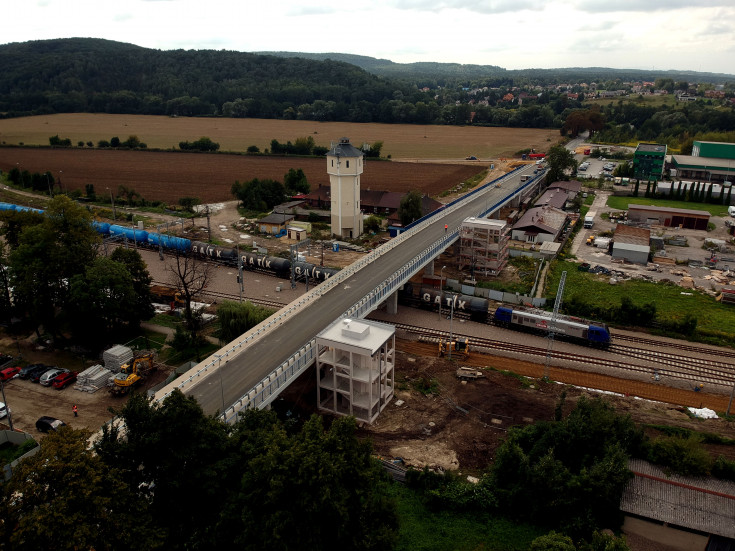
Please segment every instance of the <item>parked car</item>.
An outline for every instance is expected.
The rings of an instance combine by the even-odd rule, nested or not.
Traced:
[[[0,353],[0,365],[2,365],[6,363],[11,361],[13,359],[12,356],[2,353]]]
[[[4,402],[0,402],[0,419],[5,418],[8,414],[9,410]]]
[[[41,432],[46,433],[57,430],[61,427],[66,425],[64,422],[55,418],[47,416],[41,416],[36,422],[36,426],[37,430]]]
[[[51,386],[55,378],[63,373],[69,372],[68,370],[59,368],[55,368],[47,371],[42,374],[39,380],[39,383],[44,386]]]
[[[44,364],[40,363],[30,364],[22,367],[19,373],[19,377],[22,379],[29,379],[32,374],[36,370],[43,368],[48,368]]]
[[[57,366],[45,366],[40,369],[33,372],[29,378],[33,383],[39,383],[41,378],[47,371],[59,369]]]
[[[77,375],[73,372],[66,372],[60,374],[54,379],[52,383],[53,387],[60,390],[73,383],[77,381]]]
[[[10,367],[3,369],[0,373],[0,381],[6,381],[18,375],[21,369],[21,368],[17,366],[15,367]]]

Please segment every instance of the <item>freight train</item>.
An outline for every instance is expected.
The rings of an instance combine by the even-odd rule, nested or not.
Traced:
[[[413,287],[410,283],[405,285],[399,297],[404,304],[417,305],[438,309],[439,304],[448,315],[451,309],[456,313],[470,314],[470,320],[487,323],[491,321],[497,325],[513,329],[537,332],[548,335],[552,314],[541,310],[524,310],[503,306],[495,308],[493,302],[487,299],[461,294],[443,293],[435,288],[421,287],[417,298],[413,292]],[[576,342],[606,348],[611,342],[610,330],[605,324],[591,322],[577,318],[557,317],[554,332],[557,336]]]
[[[238,267],[239,261],[237,249],[218,246],[185,238],[102,222],[94,221],[92,224],[95,230],[104,237],[118,236],[138,246],[184,254],[193,254],[199,257],[233,267]],[[266,256],[242,250],[239,254],[244,269],[266,272],[281,278],[291,278],[291,261],[280,257]],[[321,282],[336,274],[339,270],[320,266],[304,261],[295,261],[294,271],[297,278],[314,280]],[[44,210],[0,202],[0,211],[30,211],[44,214]]]

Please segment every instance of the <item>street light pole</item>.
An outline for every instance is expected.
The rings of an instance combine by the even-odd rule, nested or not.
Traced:
[[[446,267],[447,266],[443,266],[440,271],[440,277],[439,306],[439,320],[441,321],[442,317],[441,310],[443,295],[443,271]]]

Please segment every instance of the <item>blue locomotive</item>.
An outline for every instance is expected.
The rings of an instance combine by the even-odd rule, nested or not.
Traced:
[[[577,342],[584,342],[593,346],[608,347],[612,339],[607,324],[594,324],[585,320],[562,317],[558,317],[554,322],[554,331],[555,335],[566,337]],[[550,330],[552,314],[548,312],[540,311],[516,310],[501,306],[496,309],[494,316],[494,322],[499,325],[515,329],[534,331],[548,334]]]

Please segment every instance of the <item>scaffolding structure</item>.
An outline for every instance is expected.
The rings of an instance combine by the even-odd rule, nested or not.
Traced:
[[[497,275],[507,263],[510,228],[506,221],[477,218],[468,218],[462,222],[459,233],[459,241],[460,249],[458,261],[458,269],[463,270],[469,267],[473,277],[478,274],[485,275]]]
[[[317,401],[319,408],[340,415],[350,415],[363,422],[372,423],[392,399],[394,394],[395,350],[395,328],[390,325],[370,320],[360,320],[342,319],[329,326],[317,336],[317,342],[320,352],[317,357]]]

